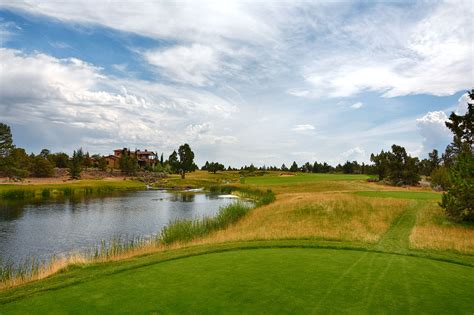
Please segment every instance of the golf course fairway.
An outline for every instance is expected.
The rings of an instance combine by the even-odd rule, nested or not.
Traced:
[[[56,275],[34,292],[19,288],[23,296],[17,299],[5,300],[0,305],[0,314],[55,313],[123,313],[146,314],[177,313],[230,313],[238,314],[339,312],[362,313],[472,313],[474,309],[474,267],[424,258],[367,251],[297,247],[293,248],[269,248],[237,249],[221,252],[207,253],[176,259],[150,261],[145,265],[126,268],[98,276],[80,280],[81,273],[90,272],[90,267],[83,270],[73,270],[69,278],[78,277],[79,281],[57,286],[61,275]],[[111,266],[94,266],[96,273]]]

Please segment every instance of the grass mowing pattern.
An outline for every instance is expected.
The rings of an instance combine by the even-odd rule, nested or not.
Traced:
[[[40,292],[0,305],[0,314],[51,313],[131,313],[138,314],[163,313],[253,314],[284,313],[338,313],[342,312],[357,313],[471,313],[474,308],[474,268],[465,266],[413,257],[369,252],[304,248],[271,248],[273,249],[241,250],[204,255],[162,262],[101,277],[92,277],[87,281],[68,286]],[[76,271],[76,277],[95,270],[86,269]]]
[[[176,220],[167,225],[161,232],[159,242],[168,245],[177,242],[187,242],[199,237],[207,235],[215,231],[223,229],[236,222],[242,217],[246,215],[253,208],[268,204],[275,200],[275,196],[272,191],[268,190],[264,192],[257,190],[242,188],[238,190],[239,195],[247,198],[251,198],[256,200],[255,206],[251,206],[240,202],[233,203],[220,209],[218,215],[214,217],[192,220]],[[224,193],[229,193],[235,190],[235,187],[220,187],[214,186],[210,191]]]

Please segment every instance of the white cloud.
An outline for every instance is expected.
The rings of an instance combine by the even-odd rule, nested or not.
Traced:
[[[371,24],[366,24],[363,15],[347,22],[347,28],[351,31],[347,37],[342,36],[343,42],[359,40],[358,45],[352,45],[348,51],[344,50],[312,61],[304,69],[303,77],[314,86],[313,96],[348,97],[366,91],[377,91],[388,97],[414,94],[451,95],[462,89],[470,88],[474,79],[471,69],[474,51],[471,20],[468,16],[474,14],[472,4],[468,1],[455,2],[441,3],[433,10],[429,11],[424,19],[413,21],[400,21],[402,12],[398,12],[392,8],[377,12],[370,12]],[[392,15],[396,18],[394,23],[387,23]],[[360,35],[359,29],[365,29],[366,35]],[[383,36],[384,32],[390,36]]]
[[[144,57],[173,80],[200,86],[212,85],[217,74],[247,81],[252,86],[265,85],[274,79],[277,86],[291,95],[302,97],[349,97],[365,91],[375,91],[389,97],[413,94],[450,95],[462,89],[470,88],[474,79],[471,69],[473,55],[471,15],[474,15],[472,3],[468,1],[411,4],[409,8],[388,3],[373,5],[361,10],[348,3],[327,2],[315,4],[307,1],[260,3],[233,1],[181,1],[177,4],[168,2],[117,2],[113,4],[86,0],[63,3],[60,7],[55,2],[27,0],[3,5],[4,7],[24,10],[30,13],[47,15],[61,20],[100,25],[157,39],[169,39],[176,43],[174,47],[144,52]],[[295,87],[295,78],[304,81],[305,88]]]
[[[145,59],[151,64],[162,69],[168,77],[176,81],[193,84],[199,86],[207,85],[211,82],[211,78],[215,73],[219,71],[221,61],[219,54],[216,50],[210,47],[199,44],[194,44],[190,46],[175,46],[171,48],[148,51],[144,53]]]
[[[457,107],[455,111],[457,115],[465,115],[467,111],[468,107],[468,103],[473,103],[474,101],[470,99],[468,93],[464,93],[458,100],[458,104]]]
[[[10,21],[4,23],[4,19],[0,17],[0,46],[2,46],[8,42],[17,32],[22,30],[22,28],[15,23]]]
[[[445,125],[445,123],[448,117],[444,112],[440,111],[436,111],[432,112],[429,112],[422,117],[416,120],[416,122],[419,132],[423,138],[422,147],[420,151],[422,157],[426,156],[430,152],[434,149],[436,149],[440,152],[443,152],[450,141],[452,136],[449,130]]]
[[[98,144],[111,143],[134,146],[151,145],[163,147],[172,147],[196,137],[196,132],[188,132],[187,126],[191,122],[206,119],[224,119],[237,110],[235,106],[213,94],[203,91],[195,91],[141,81],[122,80],[104,75],[101,69],[77,59],[58,59],[43,54],[25,55],[15,50],[2,48],[0,52],[0,100],[0,117],[7,122],[23,125],[32,124],[52,124],[48,128],[62,130],[56,134],[60,136],[69,128],[82,128],[76,131],[84,137],[81,141],[87,141],[97,148]],[[203,143],[220,141],[230,142],[233,140],[222,135],[216,136],[211,132],[207,132],[201,139]],[[90,132],[103,140],[99,142],[93,141]],[[200,128],[198,135],[206,129]]]
[[[203,1],[197,2],[190,0],[183,0],[178,3],[164,2],[129,1],[112,3],[100,1],[82,0],[71,2],[65,2],[59,5],[55,2],[28,0],[19,2],[3,3],[3,7],[20,9],[35,14],[48,15],[63,21],[73,21],[92,24],[99,24],[123,31],[131,32],[158,39],[178,39],[184,41],[195,41],[196,39],[214,41],[219,38],[231,38],[248,41],[266,41],[272,38],[276,30],[256,13],[247,3],[239,1]]]
[[[309,95],[310,93],[310,91],[303,89],[294,88],[292,89],[288,89],[286,92],[291,95],[299,97],[304,97]]]
[[[363,107],[365,105],[361,102],[357,102],[350,106],[352,109],[359,109]]]
[[[356,146],[340,154],[340,156],[339,163],[343,163],[347,161],[353,161],[355,160],[361,162],[361,161],[365,161],[367,160],[367,156],[365,150],[358,146]]]
[[[313,125],[309,124],[298,124],[300,125],[295,125],[292,129],[292,131],[299,132],[306,132],[315,130],[315,127]]]

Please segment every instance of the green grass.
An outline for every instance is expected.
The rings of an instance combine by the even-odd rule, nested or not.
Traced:
[[[228,246],[225,251],[208,254],[191,249],[184,250],[186,258],[173,257],[178,251],[157,254],[139,259],[107,265],[71,270],[69,275],[56,275],[42,282],[0,294],[0,314],[105,313],[109,314],[128,313],[141,314],[160,313],[222,313],[245,314],[339,312],[364,313],[462,313],[471,314],[474,309],[474,267],[415,257],[354,250],[340,250],[316,248],[269,248],[241,250]],[[266,245],[278,246],[278,241]],[[296,246],[301,246],[304,242],[294,242]]]
[[[433,192],[425,192],[403,191],[361,191],[359,192],[355,192],[356,195],[369,197],[388,198],[406,199],[427,200],[440,200],[442,195],[441,193]]]
[[[297,184],[314,182],[329,181],[342,181],[365,180],[370,177],[367,175],[337,174],[324,174],[302,173],[295,173],[295,176],[280,176],[279,173],[270,173],[263,176],[253,177],[247,177],[243,180],[245,184],[260,185],[280,185]]]
[[[71,196],[75,194],[84,194],[88,195],[95,194],[102,194],[117,190],[136,189],[144,189],[145,185],[141,182],[132,180],[119,180],[115,181],[97,180],[77,180],[79,181],[68,182],[60,184],[46,184],[24,185],[11,185],[13,184],[0,185],[0,200],[13,200],[38,199],[46,199],[65,196]]]

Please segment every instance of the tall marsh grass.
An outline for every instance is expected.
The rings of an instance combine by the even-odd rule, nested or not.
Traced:
[[[258,189],[244,188],[232,186],[211,186],[210,191],[216,193],[226,193],[224,194],[234,193],[243,198],[254,200],[254,205],[246,204],[242,202],[236,202],[221,208],[217,216],[207,218],[191,220],[176,220],[167,225],[161,232],[159,241],[163,244],[167,245],[178,242],[188,242],[194,239],[208,235],[215,231],[224,229],[246,215],[253,208],[269,204],[275,200],[275,194],[270,190],[263,191]]]
[[[143,189],[144,185],[141,183],[132,181],[128,181],[124,183],[120,182],[85,181],[65,184],[29,185],[4,185],[0,186],[0,200],[15,200],[20,201],[38,199],[47,199],[65,197],[69,197],[77,195],[104,195],[118,190]]]
[[[202,219],[188,220],[176,220],[167,225],[161,232],[159,240],[162,243],[168,245],[177,242],[185,242],[190,241],[195,238],[201,237],[209,234],[217,230],[226,228],[229,225],[236,222],[253,208],[252,206],[241,202],[236,202],[221,208],[217,216],[213,217],[207,217]]]

